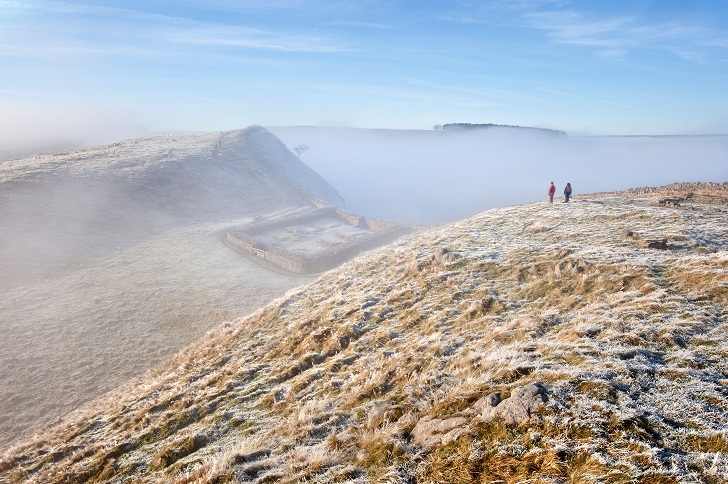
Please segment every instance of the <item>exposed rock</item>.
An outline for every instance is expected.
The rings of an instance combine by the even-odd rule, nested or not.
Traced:
[[[658,240],[650,240],[646,241],[646,244],[647,248],[652,248],[656,249],[665,250],[668,248],[667,239],[662,239]]]
[[[490,421],[502,419],[506,425],[513,425],[517,426],[527,422],[536,417],[536,412],[547,401],[546,390],[540,383],[536,382],[525,386],[516,388],[512,392],[510,397],[503,400],[494,407],[490,408],[484,405],[482,416],[485,421]]]
[[[535,234],[544,233],[550,231],[552,228],[540,222],[536,222],[524,227],[524,232],[531,234]]]
[[[460,260],[462,256],[459,252],[450,250],[446,248],[441,248],[435,251],[434,258],[436,261],[444,265],[452,264]]]
[[[500,392],[494,392],[478,400],[474,405],[475,410],[479,413],[483,413],[488,412],[498,405],[502,400],[502,396]]]
[[[433,419],[429,416],[425,416],[418,421],[411,433],[414,443],[426,449],[439,445],[446,445],[456,440],[467,430],[463,427],[467,421],[464,417],[457,417],[446,419]]]
[[[555,264],[553,270],[554,274],[559,275],[563,273],[584,273],[588,267],[588,263],[582,260],[562,260]]]
[[[658,205],[665,206],[669,206],[680,207],[680,202],[684,200],[681,198],[671,197],[667,197],[658,200]],[[690,193],[692,199],[692,192],[691,194]]]

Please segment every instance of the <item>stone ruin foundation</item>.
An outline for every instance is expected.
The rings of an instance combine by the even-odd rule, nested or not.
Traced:
[[[315,274],[332,268],[349,260],[361,252],[387,244],[406,234],[415,231],[412,227],[404,224],[382,221],[373,221],[370,225],[363,216],[334,207],[322,207],[305,214],[239,228],[230,229],[226,236],[226,242],[236,249],[260,258],[288,271],[300,274]]]

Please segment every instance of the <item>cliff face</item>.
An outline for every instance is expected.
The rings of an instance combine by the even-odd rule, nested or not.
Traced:
[[[298,482],[302,481],[405,482],[536,482],[721,482],[728,473],[728,393],[728,212],[724,207],[695,204],[659,208],[649,200],[605,199],[564,204],[535,204],[492,210],[444,228],[412,236],[363,255],[243,319],[223,324],[161,367],[69,415],[64,423],[9,450],[0,459],[0,480],[51,482],[118,482],[128,477],[146,482]],[[667,239],[666,250],[649,249],[644,240]]]

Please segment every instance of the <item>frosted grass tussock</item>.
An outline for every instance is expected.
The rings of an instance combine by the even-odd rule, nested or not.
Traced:
[[[195,475],[205,482],[277,481],[282,482],[459,482],[725,482],[728,450],[728,349],[726,239],[714,235],[726,233],[728,214],[723,208],[697,204],[660,208],[648,200],[613,199],[554,205],[536,204],[492,210],[458,223],[409,236],[388,247],[369,252],[247,317],[218,328],[143,380],[115,392],[71,416],[61,425],[6,452],[0,459],[0,479],[56,482],[90,479],[106,482],[128,478],[149,482],[189,481]],[[485,417],[501,405],[531,405],[520,389],[536,383],[543,387],[543,401],[514,425]],[[645,239],[667,238],[666,250],[646,247]],[[190,436],[205,434],[204,445],[190,447]]]

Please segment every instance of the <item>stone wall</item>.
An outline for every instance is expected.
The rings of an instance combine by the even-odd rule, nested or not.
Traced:
[[[319,208],[308,214],[256,224],[245,229],[244,232],[250,235],[255,235],[281,228],[285,228],[292,225],[309,223],[328,216],[338,216],[336,207],[322,207],[324,208]]]
[[[363,216],[331,207],[324,207],[316,210],[310,214],[259,224],[243,229],[232,229],[227,232],[226,240],[230,245],[242,251],[261,258],[291,272],[302,274],[318,273],[327,270],[343,263],[352,258],[360,252],[373,249],[395,240],[401,236],[413,231],[411,227],[401,224],[386,222],[378,223],[374,220],[371,234],[366,237],[358,239],[347,244],[342,244],[325,249],[312,256],[303,256],[287,250],[275,247],[270,247],[260,241],[255,236],[269,231],[287,227],[292,225],[310,223],[325,217],[335,216],[352,225],[362,228],[366,228],[366,222]]]
[[[387,221],[383,220],[373,220],[370,225],[370,230],[377,233],[382,232],[386,232],[394,230],[407,226],[409,226],[398,222]]]
[[[320,252],[314,256],[304,256],[279,248],[267,247],[259,242],[253,237],[240,230],[232,230],[227,233],[227,241],[234,247],[252,255],[259,257],[291,272],[302,274],[318,273],[330,269],[347,261],[363,251],[373,249],[391,242],[413,230],[407,227],[401,227],[396,229],[372,234],[366,238],[358,240],[349,244],[337,246]]]
[[[728,205],[728,183],[700,182],[694,183],[676,183],[660,187],[649,187],[635,188],[622,191],[610,192],[603,192],[580,195],[577,198],[584,199],[588,199],[612,197],[643,198],[686,198],[690,193],[692,195],[689,201],[696,203],[702,203]]]
[[[336,214],[337,216],[351,225],[360,228],[365,229],[369,228],[365,217],[361,215],[341,209],[337,209]]]

